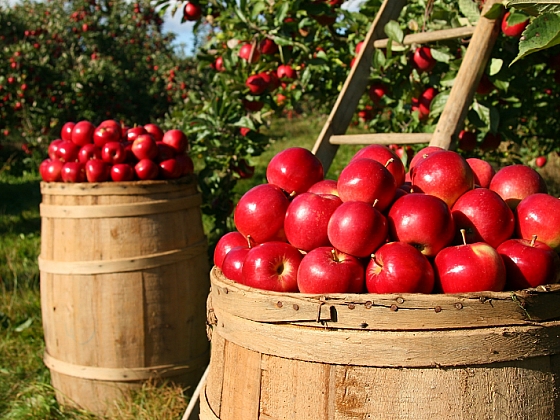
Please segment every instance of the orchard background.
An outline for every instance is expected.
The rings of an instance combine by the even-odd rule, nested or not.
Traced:
[[[310,148],[333,106],[362,41],[381,4],[381,0],[354,1],[334,0],[297,1],[202,0],[198,1],[55,0],[0,2],[0,195],[3,199],[0,210],[0,330],[4,335],[0,345],[0,418],[94,418],[85,412],[66,412],[56,404],[47,371],[41,360],[42,346],[37,260],[40,238],[38,165],[46,156],[48,143],[57,138],[64,122],[88,120],[95,124],[114,118],[129,126],[156,123],[165,129],[180,128],[187,133],[201,188],[205,226],[212,247],[220,236],[233,228],[231,214],[238,197],[251,186],[263,182],[266,163],[280,149],[296,145]],[[528,163],[554,182],[550,191],[560,195],[560,139],[560,10],[552,6],[533,10],[509,9],[508,27],[532,20],[521,38],[500,33],[464,125],[465,134],[453,144],[465,157],[481,157],[498,167],[514,163]],[[428,44],[432,58],[425,67],[413,59],[418,45],[402,47],[396,45],[406,34],[477,24],[483,0],[413,0],[386,30],[392,44],[374,54],[370,79],[350,127],[352,132],[432,132],[453,84],[469,39],[462,39]],[[121,407],[123,418],[176,418],[186,408],[182,390],[173,387],[164,392],[148,385],[145,391]],[[173,47],[174,35],[162,32],[162,16],[173,11],[185,21],[194,22],[196,55],[187,57]],[[327,176],[334,179],[356,148],[341,149]],[[397,148],[405,162],[420,146]],[[493,12],[503,16],[505,8]]]

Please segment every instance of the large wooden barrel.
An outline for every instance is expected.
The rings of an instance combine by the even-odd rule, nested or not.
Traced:
[[[175,181],[153,181],[110,183],[42,183],[40,272],[42,315],[46,348],[44,360],[51,372],[52,384],[61,403],[81,407],[98,414],[110,412],[115,400],[149,380],[165,380],[194,388],[208,363],[209,345],[206,336],[206,299],[209,291],[207,243],[203,230],[200,209],[201,200],[194,177]]]
[[[516,292],[478,293],[455,295],[390,294],[306,295],[261,291],[237,284],[225,278],[218,268],[211,271],[211,291],[208,301],[208,318],[212,328],[212,349],[208,379],[201,397],[201,420],[261,420],[438,419],[502,419],[545,420],[560,419],[560,284]]]

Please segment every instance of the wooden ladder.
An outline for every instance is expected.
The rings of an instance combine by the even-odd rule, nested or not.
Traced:
[[[355,144],[410,144],[427,143],[431,146],[438,146],[448,150],[461,129],[467,113],[499,32],[499,19],[492,20],[483,16],[498,0],[487,0],[481,13],[481,17],[475,27],[462,27],[422,33],[404,36],[403,45],[430,43],[436,41],[472,36],[447,102],[439,119],[434,133],[377,133],[353,135],[345,135],[360,100],[367,88],[373,55],[375,48],[383,48],[388,44],[384,32],[385,25],[391,20],[397,20],[401,11],[406,4],[407,0],[385,0],[369,29],[361,49],[332,110],[312,150],[322,163],[326,174],[340,145]]]

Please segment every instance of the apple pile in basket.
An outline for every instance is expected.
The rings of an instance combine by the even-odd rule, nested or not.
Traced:
[[[298,147],[289,148],[275,155],[268,164],[266,174],[268,183],[255,186],[240,198],[233,213],[236,230],[221,237],[215,249],[214,262],[227,278],[251,287],[280,292],[325,293],[452,293],[515,290],[559,282],[560,275],[560,200],[548,194],[546,186],[539,173],[525,165],[506,166],[496,172],[487,161],[475,158],[466,159],[457,153],[432,146],[422,149],[412,158],[408,174],[402,162],[390,148],[380,145],[370,145],[359,150],[341,172],[337,181],[325,179],[321,163],[309,150]]]
[[[187,153],[188,139],[181,130],[174,129],[164,132],[157,124],[149,124],[128,128],[113,120],[107,120],[96,126],[85,119],[76,123],[68,122],[62,127],[61,138],[51,142],[48,149],[49,157],[41,163],[39,169],[42,179],[47,182],[98,182],[113,181],[118,182],[140,180],[173,179],[192,173],[194,169],[193,162]]]

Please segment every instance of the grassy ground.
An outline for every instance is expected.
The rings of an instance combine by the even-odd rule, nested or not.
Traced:
[[[12,176],[0,169],[0,419],[95,419],[91,413],[63,408],[57,404],[50,382],[49,372],[42,363],[42,355],[44,346],[41,319],[37,260],[40,243],[40,227],[39,204],[41,199],[38,176],[30,174]],[[186,408],[188,397],[179,387],[168,385],[160,387],[147,383],[142,390],[116,406],[117,419],[180,419]],[[236,192],[239,196],[256,184],[265,182],[265,168],[270,159],[279,151],[289,146],[302,146],[311,149],[324,123],[324,118],[308,117],[292,120],[277,120],[268,131],[274,139],[269,149],[261,156],[251,161],[256,167],[255,177],[239,182]],[[334,180],[360,146],[345,146],[340,149],[326,177]],[[554,156],[542,172],[555,194],[560,194],[560,158]]]

